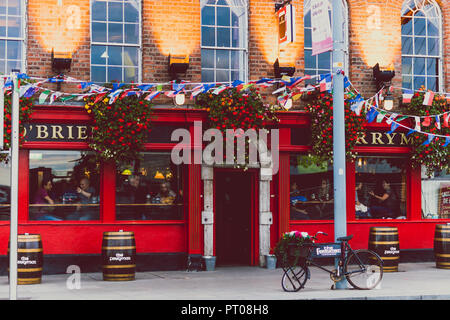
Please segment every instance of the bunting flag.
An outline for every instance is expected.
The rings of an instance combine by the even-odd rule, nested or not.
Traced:
[[[63,102],[70,100],[76,97],[74,96],[76,95],[71,95],[63,97],[62,97],[59,99]]]
[[[344,76],[344,89],[348,88],[351,84],[347,76]]]
[[[373,120],[377,117],[378,113],[378,112],[375,108],[371,108],[368,113],[367,112],[366,118],[368,122],[369,123],[373,122]]]
[[[320,92],[329,91],[331,91],[332,81],[332,79],[331,74],[328,74],[324,75],[320,75],[321,80],[320,81]]]
[[[427,116],[426,118],[425,116],[425,119],[422,123],[422,127],[426,127],[430,126],[431,122],[431,117]]]
[[[281,86],[283,87],[276,89],[278,90],[273,91],[272,94],[274,94],[274,95],[279,93],[283,91],[286,91],[286,87],[285,86]]]
[[[143,85],[139,85],[138,88],[142,91],[148,91],[153,87],[155,86],[151,84],[145,84]]]
[[[176,91],[167,91],[163,93],[168,97],[173,98],[177,95]]]
[[[435,117],[435,127],[440,130],[441,129],[440,118],[437,114]]]
[[[204,90],[204,85],[199,85],[195,87],[194,87],[191,92],[190,100],[193,100],[195,96],[196,97],[199,94]]]
[[[443,126],[448,128],[449,127],[450,113],[449,111],[448,113],[444,114],[443,117]]]
[[[377,118],[376,116],[376,121],[377,123],[381,123],[383,120],[385,116],[386,112],[387,111],[380,110],[378,113]]]
[[[55,92],[50,96],[49,103],[50,104],[52,104],[58,97],[62,95],[62,93],[60,92]]]
[[[447,136],[445,140],[445,143],[441,146],[446,147],[450,144],[450,136]]]
[[[410,129],[406,135],[407,136],[408,136],[413,133],[417,131],[413,129]]]
[[[161,91],[156,91],[152,92],[148,95],[147,96],[145,99],[145,100],[150,101],[158,96],[163,92]]]
[[[416,116],[414,116],[415,122],[415,126],[414,130],[416,131],[420,131],[421,128],[420,123],[420,117]]]
[[[411,90],[405,90],[402,95],[402,100],[403,104],[405,104],[410,103],[414,94],[415,93]]]
[[[394,121],[395,122],[392,122],[390,131],[386,133],[391,134],[399,127],[399,124]]]
[[[94,104],[97,103],[103,99],[103,97],[105,97],[107,93],[105,92],[106,93],[102,93],[97,96],[94,102]]]
[[[424,98],[423,105],[430,106],[431,106],[434,98],[434,92],[429,90],[425,93]]]
[[[40,89],[35,87],[31,87],[27,89],[23,95],[24,98],[29,98],[33,96],[33,95]]]
[[[428,139],[421,144],[424,146],[426,146],[430,144],[434,138],[434,135],[430,134],[428,134]]]
[[[388,125],[392,123],[398,115],[397,113],[392,113],[386,121],[386,122]]]
[[[122,89],[118,89],[114,91],[108,95],[109,99],[109,103],[110,105],[114,103],[119,96],[120,94],[123,90]]]
[[[217,95],[226,90],[227,88],[227,86],[225,85],[221,85],[223,86],[220,86],[212,91],[212,94]]]
[[[399,122],[410,117],[407,116],[402,116],[395,121]]]

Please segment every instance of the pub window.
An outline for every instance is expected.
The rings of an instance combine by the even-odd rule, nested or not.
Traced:
[[[25,13],[25,0],[2,0],[0,3],[0,74],[8,74],[14,69],[24,70],[25,30],[24,32],[25,25],[24,21]]]
[[[248,50],[247,45],[248,14],[247,10],[248,6],[247,0],[201,0],[201,73],[203,82],[228,82],[236,80],[247,81],[247,54]]]
[[[141,14],[141,0],[91,0],[91,80],[98,83],[102,83],[116,81],[129,83],[140,81],[140,76]]]
[[[305,74],[313,76],[321,74],[331,73],[332,69],[332,58],[331,51],[312,56],[312,36],[311,13],[311,0],[304,0],[304,48],[305,70]],[[348,66],[348,22],[348,11],[347,2],[344,0],[342,1],[343,7],[344,27],[344,38],[346,50],[345,69],[346,70]],[[332,24],[332,11],[331,4],[329,4],[329,16]],[[310,80],[308,81],[312,82],[315,80]]]
[[[430,177],[423,173],[422,176],[422,218],[427,219],[450,219],[450,172],[443,171],[435,171]]]
[[[403,3],[401,19],[402,55],[402,78],[403,83],[402,87],[407,89],[416,90],[423,86],[428,89],[434,91],[439,91],[442,87],[442,44],[442,19],[439,6],[434,0],[408,0]]]
[[[406,219],[406,198],[407,192],[406,173],[408,161],[407,158],[401,157],[377,156],[360,156],[356,158],[355,167],[356,176],[355,183],[355,212],[357,219]]]
[[[29,216],[30,220],[60,221],[67,220],[99,220],[100,214],[99,206],[100,200],[99,196],[100,184],[100,168],[99,163],[95,161],[93,153],[86,151],[58,151],[32,150],[29,154],[30,171],[29,174],[29,196],[30,201],[29,210]]]
[[[294,154],[290,156],[290,220],[331,220],[334,216],[333,189],[333,169],[331,163],[323,163],[320,165],[313,164],[311,156],[305,155]]]
[[[170,153],[162,153],[146,152],[141,154],[141,160],[136,161],[130,165],[126,164],[119,166],[116,177],[116,220],[179,220],[183,219],[183,174],[182,166],[174,165],[171,161],[171,157]]]
[[[10,218],[10,189],[11,191],[10,184],[10,168],[9,163],[0,162],[0,221],[9,220]]]

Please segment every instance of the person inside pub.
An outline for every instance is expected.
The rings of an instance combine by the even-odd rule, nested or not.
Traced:
[[[370,215],[375,218],[396,218],[398,210],[398,201],[395,192],[391,187],[389,183],[386,179],[382,179],[376,182],[375,191],[370,191],[369,194],[372,198],[372,204],[369,210]]]
[[[34,204],[43,205],[48,205],[46,206],[38,207],[37,211],[36,220],[41,220],[58,221],[62,219],[60,219],[50,214],[55,208],[51,206],[55,204],[54,198],[52,200],[51,193],[52,187],[53,187],[51,179],[47,178],[44,178],[41,183],[41,187],[37,191],[34,197]]]

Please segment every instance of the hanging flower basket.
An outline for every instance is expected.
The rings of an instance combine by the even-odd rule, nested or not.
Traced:
[[[311,246],[314,242],[315,238],[311,236],[309,236],[307,232],[291,231],[293,232],[288,232],[283,235],[275,247],[274,252],[276,256],[282,267],[287,267],[304,264],[311,248]]]

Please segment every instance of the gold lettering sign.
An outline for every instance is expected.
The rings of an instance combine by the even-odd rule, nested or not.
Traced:
[[[35,142],[40,141],[45,142],[43,141],[74,142],[85,142],[88,138],[91,131],[91,127],[87,125],[77,125],[55,124],[42,124],[27,124],[24,126],[25,130],[25,141],[31,141]]]
[[[360,132],[356,144],[362,146],[408,146],[412,145],[412,137],[408,137],[405,133],[399,133],[395,132],[390,134],[386,132]]]

